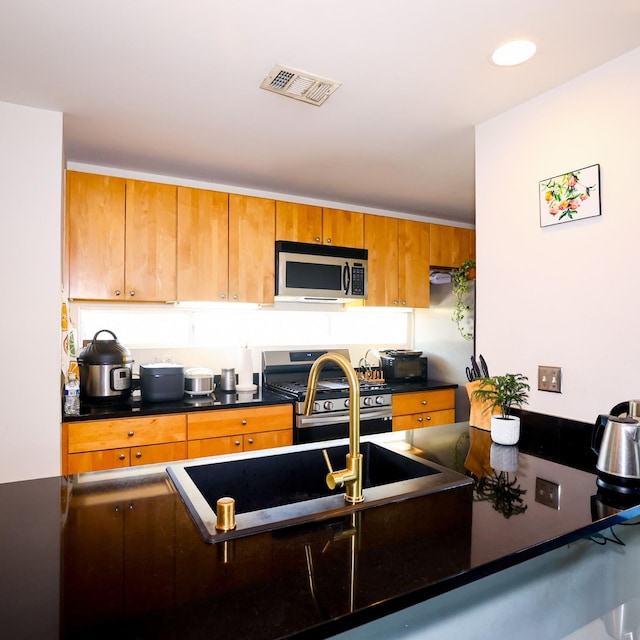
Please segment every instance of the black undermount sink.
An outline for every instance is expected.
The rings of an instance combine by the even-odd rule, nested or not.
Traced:
[[[362,441],[364,502],[354,505],[347,504],[344,499],[344,489],[329,490],[325,482],[327,467],[321,451],[326,448],[334,470],[344,468],[348,445],[311,445],[259,453],[249,457],[222,460],[210,459],[178,463],[168,466],[167,470],[205,540],[211,542],[230,539],[300,523],[335,517],[374,506],[462,486],[473,482],[470,478],[407,452],[393,450],[379,443]],[[233,497],[236,504],[236,529],[224,532],[215,530],[217,500],[222,497]]]

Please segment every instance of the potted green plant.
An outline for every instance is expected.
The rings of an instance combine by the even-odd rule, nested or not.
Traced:
[[[512,414],[512,408],[521,406],[528,403],[528,396],[530,389],[527,377],[519,373],[515,374],[508,373],[502,376],[495,376],[480,379],[479,387],[472,393],[472,397],[486,403],[486,411],[494,412],[495,408],[500,408],[500,413],[491,416],[491,437],[493,441],[500,444],[511,445],[517,443],[520,435],[520,417]]]
[[[456,324],[460,333],[464,339],[469,340],[473,339],[473,333],[467,330],[463,324],[465,316],[471,308],[466,299],[466,295],[468,290],[469,276],[470,272],[475,268],[476,264],[474,260],[466,260],[462,265],[451,272],[454,298],[455,298],[454,309],[452,319]]]

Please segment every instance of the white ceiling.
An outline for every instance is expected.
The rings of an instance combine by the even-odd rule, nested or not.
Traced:
[[[66,160],[355,205],[470,223],[474,220],[474,126],[640,45],[640,0],[55,0],[0,0],[0,101],[64,112]],[[287,98],[258,88],[275,64],[282,64],[343,83],[321,108]],[[539,55],[521,67],[497,68],[488,61],[494,46],[520,36],[535,40]]]

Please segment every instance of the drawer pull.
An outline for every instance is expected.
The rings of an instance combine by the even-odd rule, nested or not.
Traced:
[[[428,401],[424,400],[421,402],[421,404],[426,406],[427,402]]]
[[[124,460],[126,456],[124,456],[126,455],[122,453],[120,454],[119,455],[119,460]]]
[[[244,418],[241,422],[241,423],[243,426],[247,425],[247,420],[245,419]]]
[[[431,416],[427,416],[427,421],[430,421],[431,420]]]
[[[248,441],[249,444],[254,444],[254,440],[253,438],[249,438]]]
[[[240,446],[241,442],[238,440],[237,440],[233,443],[237,446]]]
[[[137,457],[138,459],[142,457],[142,452],[138,451],[135,455],[136,455],[136,459]]]
[[[418,422],[422,422],[423,421],[423,417],[419,417],[418,420]]]
[[[133,437],[135,434],[136,433],[132,430],[127,433],[128,437]]]

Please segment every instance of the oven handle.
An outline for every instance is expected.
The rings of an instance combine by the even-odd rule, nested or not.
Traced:
[[[321,416],[313,416],[296,415],[296,427],[302,428],[331,425],[329,424],[347,423],[349,419],[349,415],[345,411],[338,414],[321,414]],[[361,422],[377,419],[392,419],[392,411],[391,407],[387,407],[361,413]]]

